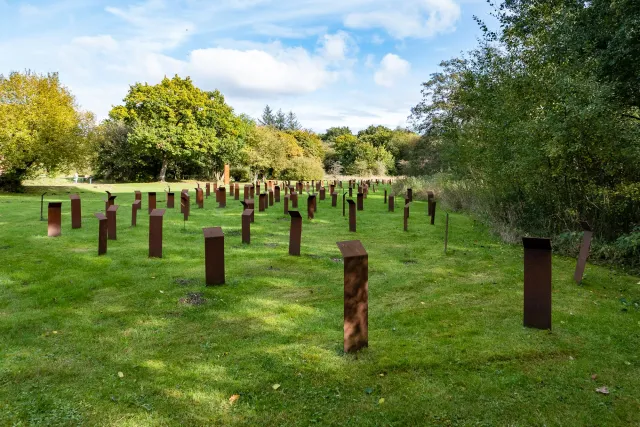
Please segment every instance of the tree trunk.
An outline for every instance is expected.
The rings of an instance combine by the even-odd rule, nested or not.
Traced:
[[[162,162],[162,166],[160,171],[159,178],[160,182],[165,182],[166,173],[168,165],[168,161],[166,157],[164,157]]]

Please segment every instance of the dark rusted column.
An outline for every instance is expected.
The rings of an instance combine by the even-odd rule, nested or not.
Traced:
[[[111,193],[107,192],[108,193],[108,197],[109,198],[105,199],[105,214],[109,207],[114,205],[115,204],[115,200],[117,196],[112,196]]]
[[[368,255],[360,241],[354,241],[338,242],[337,244],[344,258],[344,353],[356,352],[364,347],[368,347]]]
[[[218,192],[218,198],[219,208],[226,208],[226,191],[225,187],[219,187]]]
[[[155,192],[149,192],[148,195],[148,212],[150,213],[154,210],[156,209],[157,205],[156,206],[156,201],[157,197]]]
[[[413,192],[412,188],[408,188],[407,191],[407,199],[410,201],[408,202],[413,202]]]
[[[326,189],[325,187],[321,187],[319,191],[320,195],[320,200],[323,201],[326,199]]]
[[[404,231],[408,231],[408,222],[409,216],[410,202],[408,203],[406,203],[404,209]]]
[[[353,189],[350,185],[349,190],[349,196],[351,199],[352,195],[352,191]]]
[[[262,193],[259,196],[259,212],[264,212],[266,208],[266,194]]]
[[[212,228],[204,228],[203,231],[205,243],[205,272],[206,286],[223,285],[225,282],[225,270],[224,247],[224,233],[220,227],[214,227]]]
[[[250,209],[251,211],[251,223],[254,223],[255,221],[255,214],[254,216],[255,210],[255,200],[253,199],[251,199],[247,201],[247,209]]]
[[[156,258],[162,258],[163,254],[163,216],[166,210],[162,209],[156,209],[151,212],[149,219],[149,257]]]
[[[314,207],[316,196],[312,194],[308,196],[307,203],[307,207],[308,219],[313,220],[314,218],[315,211]]]
[[[428,215],[431,216],[432,216],[432,212],[433,206],[432,206],[434,199],[434,194],[432,191],[428,191]]]
[[[210,194],[211,186],[209,182],[208,181],[205,185],[206,193],[206,197],[209,198],[210,196]]]
[[[204,208],[204,199],[203,190],[199,187],[197,188],[195,188],[196,194],[196,204],[200,210]]]
[[[359,192],[357,195],[357,209],[358,211],[362,211],[364,210],[364,206],[363,202],[364,196],[362,192]]]
[[[247,183],[244,187],[243,200],[246,200],[250,198],[250,187]]]
[[[214,193],[216,197],[216,202],[218,202],[218,186],[217,182],[215,183],[213,183],[213,187],[212,190]]]
[[[387,189],[385,189],[384,192],[384,204],[387,204]]]
[[[349,206],[349,231],[352,232],[356,232],[356,203],[351,199],[348,200]]]
[[[291,205],[292,203],[292,208],[297,209],[298,207],[298,193],[296,192],[292,192],[290,195]]]
[[[284,214],[285,216],[288,215],[289,209],[289,200],[290,196],[289,195],[285,195],[284,198]]]
[[[61,235],[61,210],[62,202],[50,202],[48,205],[48,237],[57,237]]]
[[[78,194],[70,195],[71,205],[71,209],[72,229],[80,229],[82,225],[81,212],[81,202],[80,198]]]
[[[184,213],[185,207],[183,194],[184,195],[186,194],[188,197],[188,190],[184,189],[181,192],[181,213]]]
[[[142,203],[142,192],[140,191],[135,191],[135,201],[141,201]],[[142,205],[140,203],[140,209]]]
[[[132,206],[131,223],[132,228],[137,226],[137,211],[140,210],[141,201],[140,200],[136,200]]]
[[[236,184],[235,188],[234,197],[235,200],[239,200],[240,198],[240,189],[239,184]]]
[[[395,198],[394,196],[389,196],[388,199],[388,208],[389,212],[394,212],[395,208],[395,202],[394,204]]]
[[[551,240],[543,238],[523,238],[524,252],[524,326],[542,329],[551,329],[552,324],[551,320],[552,286],[552,263]]]
[[[274,188],[274,192],[275,202],[278,203],[281,201],[281,187],[278,185],[277,184]]]
[[[302,217],[299,211],[288,211],[291,218],[290,232],[289,255],[294,256],[300,256],[301,246],[302,221]]]
[[[183,192],[182,194],[181,192],[181,210],[184,216],[184,221],[186,221],[189,219],[190,211],[190,197],[187,193]]]
[[[250,187],[250,197],[251,199],[255,199],[255,188],[252,184]]]
[[[405,198],[404,203],[406,205],[410,203],[411,203],[409,199],[410,198]]]
[[[98,251],[98,255],[103,255],[107,253],[108,228],[108,220],[106,216],[101,213],[96,213],[95,216],[99,221],[99,228]]]
[[[274,192],[273,190],[269,190],[269,206],[273,206],[274,204]]]
[[[235,184],[228,184],[229,188],[229,198],[235,197],[234,196],[234,192]]]
[[[169,209],[173,209],[175,205],[175,193],[169,192],[167,193],[166,194],[167,200],[166,207]]]
[[[589,254],[590,250],[591,242],[593,233],[591,227],[585,222],[583,222],[582,225],[584,231],[583,236],[581,247],[578,258],[576,268],[574,275],[574,279],[576,283],[581,283],[583,278],[584,272]]]
[[[242,243],[250,244],[250,230],[252,219],[254,213],[253,209],[245,209],[242,214]]]
[[[119,207],[118,205],[110,206],[107,212],[108,234],[108,240],[117,240],[117,211]]]
[[[436,207],[436,203],[435,199],[432,203],[432,210],[431,221],[431,225],[435,225]]]
[[[336,187],[334,183],[333,183],[329,185],[330,194],[331,194],[335,193],[335,189]]]
[[[337,207],[337,198],[338,194],[336,192],[332,192],[331,196],[332,198],[332,207]]]

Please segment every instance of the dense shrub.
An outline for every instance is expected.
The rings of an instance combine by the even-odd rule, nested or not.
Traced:
[[[314,158],[296,157],[291,159],[286,169],[282,172],[281,177],[282,179],[291,180],[321,180],[324,176],[323,166],[320,160]]]
[[[251,180],[251,176],[250,171],[248,167],[231,167],[230,170],[230,175],[233,180],[237,182],[248,182]]]

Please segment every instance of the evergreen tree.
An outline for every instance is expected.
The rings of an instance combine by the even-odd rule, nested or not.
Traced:
[[[279,109],[275,117],[275,121],[273,125],[276,129],[281,130],[286,130],[287,126],[287,118],[285,114],[283,113],[281,109]]]
[[[268,106],[270,105],[266,105],[263,112],[262,119],[261,117],[260,122],[262,125],[269,126],[274,126],[275,124],[275,118],[272,109]]]
[[[287,116],[286,121],[286,126],[287,130],[294,131],[300,130],[301,126],[297,118],[296,114],[291,111],[290,111]]]

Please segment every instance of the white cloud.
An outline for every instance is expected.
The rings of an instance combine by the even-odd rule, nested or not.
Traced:
[[[331,61],[344,61],[348,56],[357,51],[357,46],[355,42],[347,32],[339,31],[334,34],[326,34],[320,39],[321,51],[325,58]]]
[[[382,60],[379,68],[374,75],[374,80],[379,86],[390,87],[394,86],[399,79],[407,75],[411,67],[409,62],[394,54],[387,54]]]
[[[72,44],[83,47],[91,49],[101,50],[108,51],[114,51],[118,49],[118,42],[110,35],[101,35],[99,36],[89,36],[77,37],[72,40]]]
[[[437,34],[451,31],[455,29],[455,25],[460,16],[460,6],[453,0],[419,0],[415,1],[408,1],[401,5],[394,2],[392,6],[384,8],[379,7],[371,8],[367,11],[349,13],[345,18],[344,22],[347,27],[357,29],[367,29],[380,28],[385,30],[394,37],[401,39],[412,37],[417,38],[425,38],[432,37]]]

